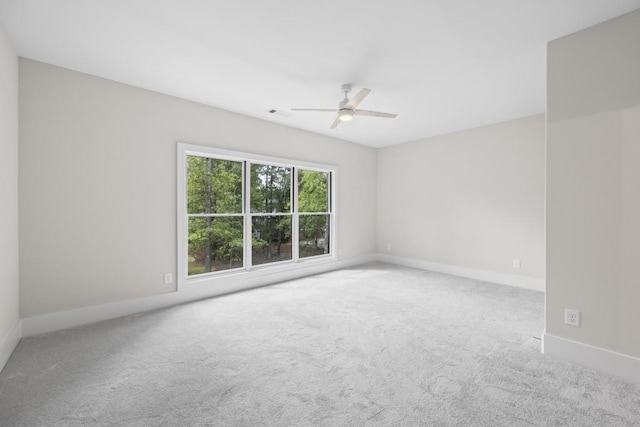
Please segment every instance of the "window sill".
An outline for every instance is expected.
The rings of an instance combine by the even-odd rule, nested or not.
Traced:
[[[274,275],[283,274],[294,271],[298,272],[301,270],[314,267],[337,262],[337,257],[334,255],[322,255],[310,259],[300,260],[296,262],[290,261],[277,263],[277,265],[261,265],[254,267],[250,270],[239,269],[227,272],[222,272],[190,278],[183,279],[179,279],[178,286],[178,292],[182,291],[201,290],[206,287],[219,285],[223,283],[226,284],[247,282],[247,284],[251,284],[255,282],[259,282],[261,278],[269,278]],[[269,279],[265,281],[271,282]],[[281,280],[288,280],[284,278]]]

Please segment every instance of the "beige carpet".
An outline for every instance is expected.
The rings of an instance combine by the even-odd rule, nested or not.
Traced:
[[[541,293],[450,276],[381,264],[370,264],[259,289],[22,340],[0,376],[0,426],[477,426],[640,426],[640,386],[541,355],[539,337],[543,327],[543,297]]]

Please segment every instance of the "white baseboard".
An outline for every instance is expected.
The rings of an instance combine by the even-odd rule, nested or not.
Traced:
[[[541,278],[537,278],[503,273],[445,264],[388,255],[386,254],[377,254],[375,258],[379,261],[425,270],[443,273],[484,281],[544,292],[545,290],[545,280]]]
[[[542,352],[546,355],[548,355],[572,362],[607,373],[627,381],[632,381],[640,383],[640,359],[627,355],[551,335],[545,332],[542,336]]]
[[[22,322],[18,320],[18,322],[0,341],[0,370],[1,372],[22,337]]]
[[[375,261],[375,255],[370,255],[329,263],[320,264],[301,269],[292,270],[267,275],[230,277],[219,281],[214,285],[192,286],[186,289],[175,292],[99,305],[86,307],[67,311],[41,315],[22,319],[22,334],[26,337],[97,322],[161,308],[263,286],[303,277],[358,265]]]

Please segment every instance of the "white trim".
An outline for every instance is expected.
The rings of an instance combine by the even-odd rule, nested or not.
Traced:
[[[4,367],[9,359],[14,350],[23,336],[22,326],[22,322],[18,320],[18,322],[0,341],[0,373]]]
[[[67,311],[48,314],[22,319],[22,332],[25,337],[97,322],[202,299],[268,285],[311,275],[318,274],[371,262],[376,258],[372,255],[328,263],[320,263],[303,268],[270,274],[266,273],[256,276],[251,276],[244,274],[230,275],[213,285],[204,283],[199,287],[195,286],[176,292],[88,307]]]
[[[570,340],[552,335],[545,332],[542,335],[542,352],[546,355],[555,357],[601,371],[620,378],[627,381],[632,381],[640,383],[640,359],[635,357],[594,346]]]
[[[269,156],[246,152],[227,150],[209,146],[204,146],[178,142],[179,153],[181,149],[185,154],[200,156],[204,153],[215,155],[216,157],[234,161],[248,161],[252,163],[257,163],[265,165],[272,165],[286,167],[299,167],[305,169],[309,169],[323,172],[337,170],[337,166],[296,160],[272,156]]]
[[[250,188],[247,194],[247,180],[250,180],[250,170],[251,166],[249,162],[245,161],[243,164],[242,184],[243,208],[243,270],[248,273],[253,262],[252,247],[252,232],[245,233],[244,230],[252,230],[252,216],[245,213],[251,213],[250,198]],[[188,254],[188,244],[185,244],[185,247],[177,254],[179,259],[182,258],[187,259],[183,254]],[[183,286],[188,285],[190,278],[185,269],[185,273],[182,277],[183,282]],[[179,185],[186,193],[186,180],[184,184],[179,183]]]
[[[335,257],[328,255],[323,255],[310,259],[305,259],[295,262],[288,260],[256,265],[252,267],[250,272],[243,268],[239,268],[228,270],[191,276],[187,282],[177,291],[196,289],[201,289],[205,286],[209,286],[213,288],[218,288],[221,283],[227,283],[236,282],[253,277],[257,277],[261,275],[270,275],[307,268],[316,267],[323,264],[336,263]]]
[[[290,205],[290,209],[292,213],[292,238],[291,236],[292,246],[292,259],[297,262],[299,259],[299,214],[298,210],[299,208],[298,203],[299,181],[299,168],[293,168],[292,179],[292,183]],[[327,190],[330,192],[331,190],[328,186]],[[293,244],[295,241],[298,244]]]
[[[177,187],[176,216],[177,220],[176,233],[176,246],[177,250],[176,271],[176,289],[180,290],[185,277],[187,277],[188,265],[188,258],[181,255],[187,251],[188,244],[187,240],[188,234],[188,221],[186,216],[187,212],[187,194],[185,190],[186,174],[186,162],[187,154],[183,144],[177,143],[177,154],[176,158],[177,164]],[[243,180],[245,167],[243,165]]]
[[[438,263],[409,258],[400,257],[383,254],[377,254],[376,259],[379,261],[414,268],[443,273],[484,281],[544,292],[545,290],[545,280],[541,278],[537,278],[526,276],[515,275],[492,271]]]

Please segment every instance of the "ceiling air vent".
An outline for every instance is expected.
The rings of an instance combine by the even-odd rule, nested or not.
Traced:
[[[292,117],[293,114],[291,112],[273,109],[269,110],[268,109],[268,113],[273,115],[281,117],[286,118]]]

